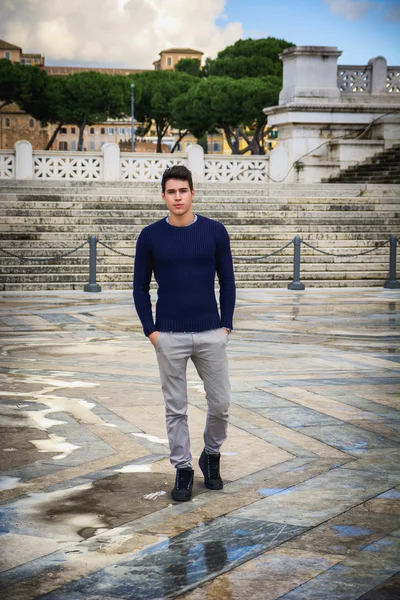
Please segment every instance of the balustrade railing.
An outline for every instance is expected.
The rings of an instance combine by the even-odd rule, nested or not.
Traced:
[[[337,72],[337,84],[341,92],[346,94],[350,93],[365,94],[374,93],[372,84],[374,71],[372,64],[364,66],[338,65]],[[386,93],[391,94],[400,94],[400,67],[396,66],[388,66],[386,69]]]
[[[204,167],[205,173],[205,181],[214,182],[245,182],[254,183],[267,182],[268,178],[268,164],[269,156],[256,157],[252,156],[225,156],[205,155]]]
[[[269,156],[246,156],[204,155],[201,147],[197,145],[189,146],[186,154],[121,153],[117,144],[105,144],[101,152],[33,151],[30,143],[26,141],[16,142],[14,150],[0,151],[0,180],[6,179],[76,181],[128,181],[151,182],[160,181],[166,168],[176,165],[185,165],[193,172],[196,181],[221,182],[244,182],[263,183],[268,181]]]
[[[387,67],[387,93],[395,93],[400,94],[400,67]]]
[[[6,151],[0,150],[0,179],[11,179],[15,178],[15,155],[14,151]]]
[[[338,86],[341,92],[348,93],[370,93],[371,89],[371,80],[372,68],[369,66],[364,67],[360,66],[338,66]]]
[[[33,152],[33,178],[45,180],[102,180],[103,156],[101,153],[83,153],[81,152],[74,154],[66,152]]]
[[[153,155],[136,153],[128,156],[121,155],[120,159],[121,167],[121,179],[135,181],[160,181],[163,173],[166,169],[174,165],[187,165],[187,157],[171,154],[151,154]]]

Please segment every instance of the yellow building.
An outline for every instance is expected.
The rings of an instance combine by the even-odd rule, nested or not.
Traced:
[[[173,70],[178,62],[182,59],[197,59],[201,62],[204,53],[200,51],[195,50],[188,48],[169,48],[171,49],[164,50],[159,53],[159,59],[153,62],[154,68],[156,70]]]
[[[13,104],[0,109],[0,148],[11,149],[17,141],[24,139],[30,141],[34,150],[44,150],[57,126],[55,125],[44,126]],[[90,70],[108,74],[128,75],[144,71],[143,69],[109,68],[96,68],[61,66],[46,66],[44,57],[40,54],[24,54],[21,48],[0,39],[0,57],[23,64],[36,65],[44,69],[50,76],[63,76]],[[130,151],[131,143],[131,122],[129,118],[121,120],[110,120],[106,122],[87,126],[84,131],[83,146],[85,151],[100,151],[105,142],[113,142],[119,144],[122,151]],[[159,53],[159,59],[153,62],[155,70],[173,70],[176,64],[182,59],[198,59],[201,63],[203,52],[188,48],[170,48]],[[76,125],[66,124],[61,129],[52,145],[51,150],[70,151],[77,151],[79,130]],[[223,154],[230,155],[231,151],[222,131],[207,135],[207,143],[204,151],[209,154]],[[137,152],[147,152],[156,151],[157,138],[154,126],[144,137],[136,137],[135,148]],[[179,137],[179,131],[171,129],[163,139],[163,152],[170,152]],[[184,153],[188,146],[197,143],[197,139],[190,132],[177,145],[175,152]],[[271,141],[266,141],[266,148],[271,147]]]

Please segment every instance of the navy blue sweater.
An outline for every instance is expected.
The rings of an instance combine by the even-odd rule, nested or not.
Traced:
[[[232,321],[235,302],[235,283],[229,237],[225,228],[221,223],[199,215],[197,220],[189,226],[179,227],[170,225],[165,218],[146,227],[141,232],[137,241],[134,271],[133,296],[137,312],[147,336],[154,331],[196,332],[223,327],[232,328]],[[158,287],[158,297],[156,305],[156,320],[154,324],[149,289],[153,271]],[[215,281],[215,274],[217,274],[220,287],[220,305],[221,315],[219,315],[214,289]]]

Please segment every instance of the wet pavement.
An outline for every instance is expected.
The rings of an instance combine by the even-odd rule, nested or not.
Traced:
[[[206,407],[202,385],[192,365],[188,369],[189,417],[195,465],[193,501],[179,505],[169,498],[175,475],[169,463],[162,399],[154,350],[142,333],[128,291],[89,294],[75,292],[2,293],[0,313],[1,346],[0,383],[1,440],[0,515],[1,549],[0,594],[8,600],[44,598],[54,600],[151,600],[180,597],[189,600],[393,600],[400,597],[400,291],[379,288],[283,290],[239,290],[235,326],[228,345],[232,383],[232,400],[229,437],[222,449],[223,491],[206,491],[198,467]]]

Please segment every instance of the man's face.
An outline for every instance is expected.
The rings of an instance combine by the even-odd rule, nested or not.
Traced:
[[[165,186],[165,191],[162,195],[168,209],[173,215],[180,216],[184,215],[189,211],[191,211],[192,203],[194,195],[194,191],[191,191],[188,182],[184,180],[174,179],[168,179]]]

